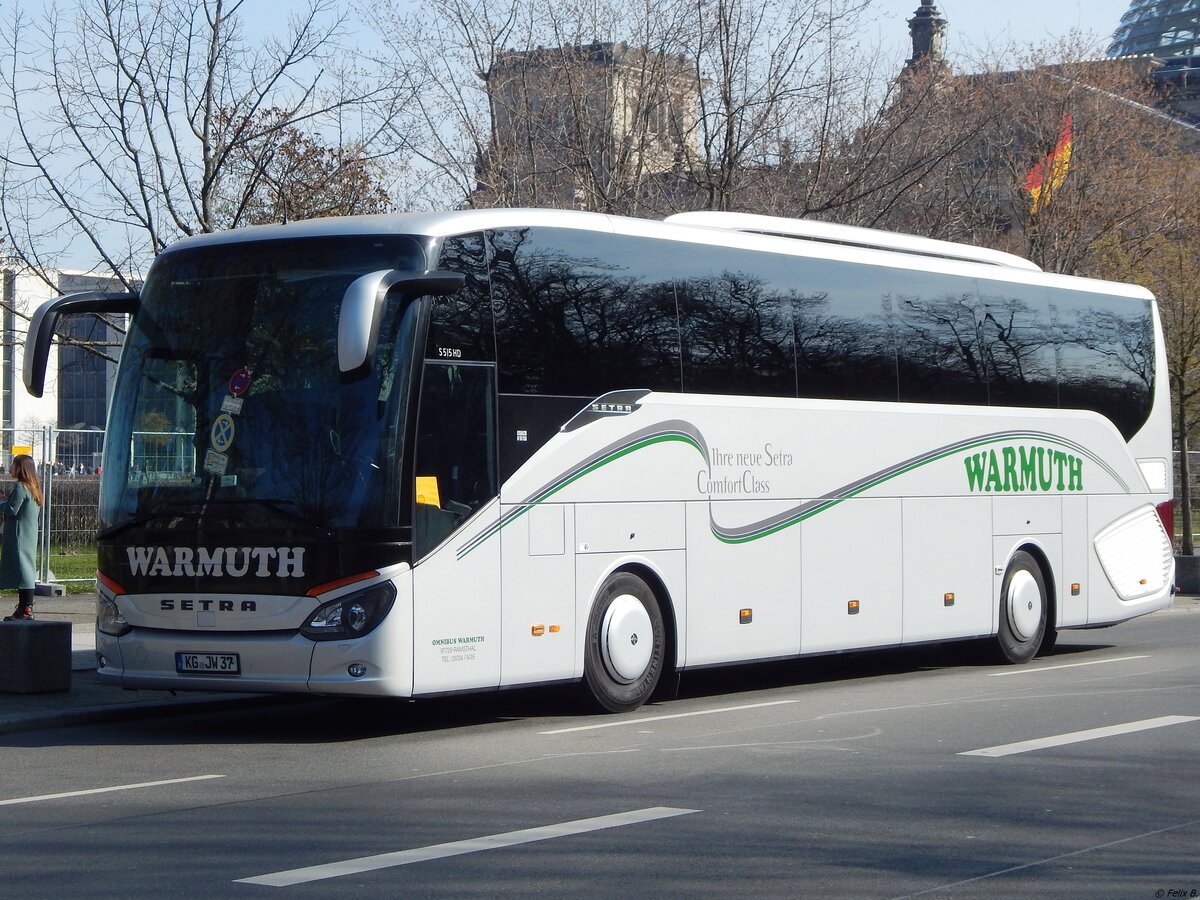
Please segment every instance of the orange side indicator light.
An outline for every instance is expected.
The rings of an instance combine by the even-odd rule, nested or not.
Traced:
[[[856,600],[852,600],[847,602],[847,613],[850,615],[855,615],[859,614],[861,606],[860,601]]]
[[[954,606],[955,602],[955,593],[949,592],[945,594],[943,599],[945,607],[950,607]]]
[[[1147,579],[1140,579],[1139,584],[1144,586],[1148,583]]]
[[[561,626],[556,624],[551,624],[548,629],[550,633],[559,633],[561,630]]]
[[[1079,596],[1081,592],[1081,583],[1071,583],[1071,596]]]
[[[753,610],[749,608],[739,610],[739,624],[750,624],[753,620]]]
[[[537,624],[532,626],[531,631],[532,636],[542,636],[545,632],[545,624]]]

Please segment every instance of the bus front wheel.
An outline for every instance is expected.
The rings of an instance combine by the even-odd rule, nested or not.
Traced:
[[[1047,627],[1048,605],[1046,584],[1041,568],[1033,556],[1024,551],[1017,551],[1009,563],[1002,582],[998,633],[996,640],[998,655],[1002,662],[1023,663],[1032,659],[1042,646]]]
[[[661,610],[653,592],[644,581],[632,573],[618,572],[610,576],[603,584],[592,607],[586,638],[584,682],[591,698],[601,709],[613,712],[625,712],[639,707],[651,697],[659,680],[664,664],[666,648],[665,630]]]

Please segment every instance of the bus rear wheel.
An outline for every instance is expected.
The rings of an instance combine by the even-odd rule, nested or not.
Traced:
[[[1034,557],[1025,551],[1017,551],[1009,562],[1001,587],[999,625],[996,640],[997,654],[1002,662],[1025,663],[1032,659],[1042,646],[1046,632],[1048,613],[1048,596],[1044,576],[1040,566]]]
[[[584,682],[590,697],[599,708],[612,712],[625,712],[639,707],[651,697],[659,680],[665,660],[666,642],[662,613],[654,593],[642,579],[629,572],[616,572],[604,582],[593,605],[586,636]]]

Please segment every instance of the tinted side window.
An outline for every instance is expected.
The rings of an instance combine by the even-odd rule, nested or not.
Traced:
[[[678,392],[680,385],[678,324],[671,272],[673,243],[603,233],[562,229],[527,228],[492,233],[492,284],[498,343],[501,392],[591,397],[626,387]]]
[[[690,392],[796,397],[795,352],[792,330],[792,306],[799,293],[793,286],[795,262],[793,258],[735,249],[684,245],[691,256],[686,275],[677,286],[684,357],[684,389]]]
[[[815,259],[796,259],[796,289],[792,298],[793,320],[800,397],[856,400],[897,401],[896,355],[892,325],[886,301],[886,268]]]
[[[981,281],[980,307],[982,315],[980,335],[987,376],[989,401],[992,405],[1053,408],[1058,406],[1056,341],[1045,291],[1042,287]]]
[[[425,356],[431,359],[491,361],[495,359],[495,341],[491,298],[488,277],[485,243],[482,233],[448,238],[443,243],[437,264],[439,268],[461,273],[466,276],[465,287],[451,295],[433,298],[429,331]]]
[[[974,279],[904,270],[893,270],[891,274],[891,296],[896,326],[899,372],[899,397],[900,401],[973,404],[986,405],[987,387],[980,342],[976,283]]]
[[[1094,410],[1109,418],[1128,440],[1145,422],[1151,407],[1154,378],[1154,340],[1149,302],[1077,291],[1063,291],[1052,294],[1053,310],[1059,344],[1058,363],[1060,407]]]

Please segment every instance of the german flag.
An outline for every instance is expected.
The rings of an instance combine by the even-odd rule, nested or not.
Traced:
[[[1030,170],[1025,181],[1025,190],[1031,197],[1030,213],[1036,214],[1048,205],[1054,192],[1062,186],[1068,171],[1072,152],[1072,119],[1069,112],[1063,118],[1059,137],[1055,147],[1044,160],[1037,162]]]

